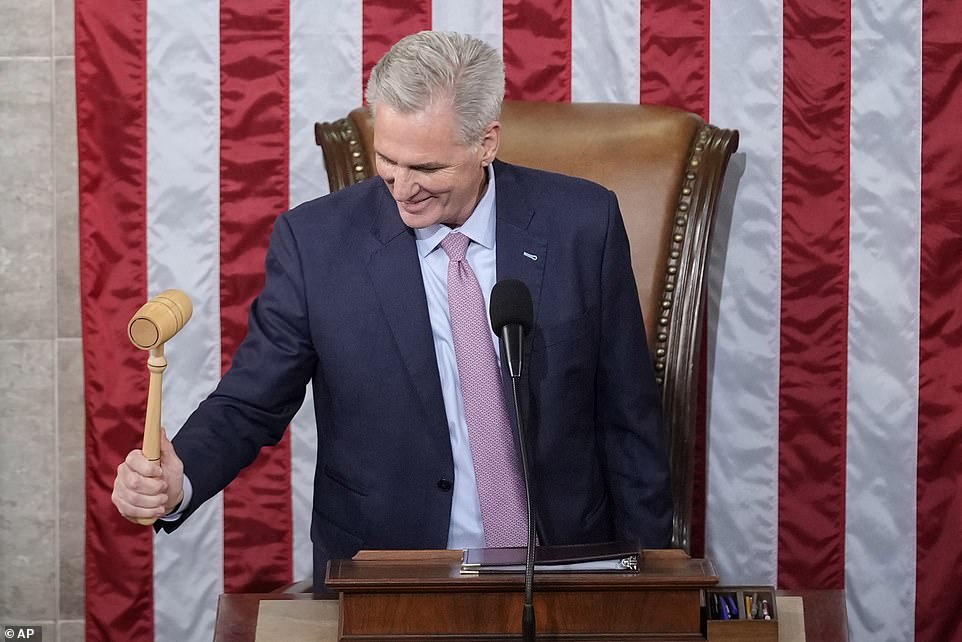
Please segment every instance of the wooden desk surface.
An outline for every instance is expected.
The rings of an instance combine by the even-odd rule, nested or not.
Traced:
[[[336,599],[334,594],[330,598],[303,594],[265,593],[267,594],[223,594],[219,598],[214,642],[254,642],[258,611],[261,600],[291,600]],[[848,640],[846,607],[843,590],[813,590],[809,591],[778,591],[778,595],[803,597],[806,638],[806,642],[844,642]]]
[[[806,642],[830,642],[834,640],[844,642],[848,640],[847,612],[844,591],[840,590],[810,590],[806,591],[777,591],[777,595],[794,596],[800,596],[803,600]]]

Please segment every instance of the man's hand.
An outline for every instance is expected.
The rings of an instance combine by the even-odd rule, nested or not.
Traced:
[[[159,462],[148,461],[140,449],[132,450],[118,467],[111,499],[121,515],[131,521],[146,518],[157,518],[166,515],[181,502],[183,495],[183,464],[167,437],[164,429],[161,429],[161,458]]]

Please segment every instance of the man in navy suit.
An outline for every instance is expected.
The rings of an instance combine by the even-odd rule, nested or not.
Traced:
[[[327,560],[349,557],[362,548],[462,548],[484,546],[485,540],[446,293],[448,257],[439,244],[453,229],[471,239],[466,256],[486,300],[496,280],[522,280],[532,293],[535,321],[525,346],[526,369],[521,386],[533,463],[537,526],[542,544],[567,544],[629,539],[651,548],[669,545],[672,509],[659,398],[653,376],[623,222],[614,194],[595,183],[498,162],[505,71],[496,51],[472,37],[426,31],[403,39],[373,68],[367,98],[375,113],[374,144],[378,177],[305,204],[278,217],[268,251],[266,285],[252,305],[247,336],[218,388],[202,403],[170,444],[164,437],[161,465],[147,461],[137,449],[119,467],[112,499],[127,518],[160,517],[163,529],[171,531],[254,460],[261,446],[276,444],[312,384],[319,436],[312,525],[316,578],[323,578]]]

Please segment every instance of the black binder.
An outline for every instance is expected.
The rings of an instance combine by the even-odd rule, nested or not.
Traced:
[[[637,573],[643,554],[638,543],[624,542],[608,542],[603,543],[551,546],[538,546],[535,550],[535,572],[568,572]],[[524,572],[526,557],[526,547],[508,547],[504,548],[482,548],[465,550],[461,568],[461,574]]]

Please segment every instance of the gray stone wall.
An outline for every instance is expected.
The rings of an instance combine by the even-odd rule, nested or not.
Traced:
[[[83,640],[84,438],[77,217],[76,134],[74,75],[73,0],[0,0],[0,265],[0,624],[42,624],[45,640]]]

